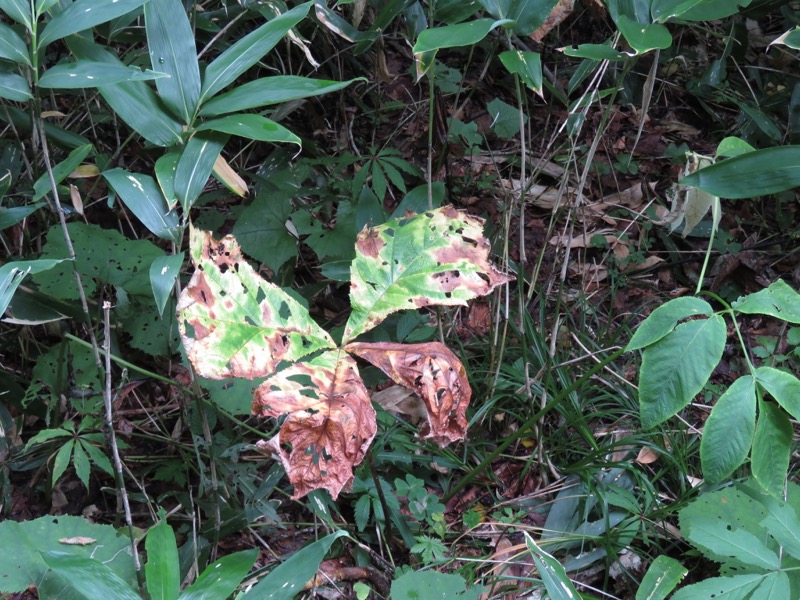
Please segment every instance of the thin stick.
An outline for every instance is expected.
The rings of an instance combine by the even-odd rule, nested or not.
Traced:
[[[118,497],[122,504],[126,523],[131,540],[131,547],[137,578],[139,590],[141,594],[145,593],[146,588],[144,575],[138,553],[135,533],[133,527],[131,512],[123,476],[123,469],[113,425],[111,368],[111,355],[110,351],[111,339],[110,312],[111,304],[107,301],[103,301],[104,323],[104,338],[103,342],[105,357],[105,383],[103,394],[105,413],[105,424],[107,428],[107,434],[112,453]]]

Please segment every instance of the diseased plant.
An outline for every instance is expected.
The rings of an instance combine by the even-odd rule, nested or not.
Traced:
[[[187,354],[198,374],[211,379],[268,377],[256,390],[252,412],[263,417],[284,418],[279,434],[259,446],[278,455],[299,498],[318,488],[326,488],[334,498],[353,481],[353,467],[362,461],[376,432],[376,415],[352,354],[367,360],[421,397],[428,411],[420,435],[444,445],[463,438],[467,423],[465,415],[471,392],[464,367],[455,354],[440,342],[413,344],[353,341],[396,311],[439,305],[462,305],[514,279],[498,270],[489,262],[489,243],[482,233],[482,220],[448,206],[416,215],[411,214],[362,231],[356,243],[356,256],[351,265],[350,295],[351,311],[340,344],[314,322],[305,306],[284,290],[262,279],[245,260],[233,235],[216,241],[210,233],[192,228],[189,242],[195,271],[178,304],[181,335]]]

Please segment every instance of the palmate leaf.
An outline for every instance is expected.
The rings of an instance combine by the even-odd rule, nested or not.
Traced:
[[[382,343],[352,343],[346,346],[346,350],[368,361],[382,370],[396,382],[415,392],[423,401],[427,410],[427,422],[420,430],[420,438],[434,440],[442,446],[464,438],[467,425],[465,413],[471,397],[471,390],[464,367],[456,355],[440,342],[432,342],[417,344]]]
[[[307,362],[299,362],[273,375],[257,388],[253,406],[254,414],[276,418],[287,415],[277,436],[265,445],[279,456],[294,487],[294,498],[302,497],[314,489],[326,488],[335,500],[341,491],[353,482],[353,468],[362,461],[376,432],[376,415],[354,360],[339,349],[320,354]],[[285,450],[288,443],[292,450]]]
[[[351,268],[350,296],[352,312],[345,328],[343,343],[347,343],[384,320],[389,315],[397,311],[433,305],[466,305],[468,300],[487,294],[499,285],[512,281],[515,277],[500,272],[489,260],[490,243],[483,235],[483,220],[460,211],[450,205],[416,215],[396,219],[377,227],[365,229],[360,233],[356,244],[357,254]]]
[[[292,362],[321,349],[333,349],[335,345],[329,335],[312,320],[306,309],[280,288],[263,280],[245,260],[234,238],[230,235],[217,242],[209,233],[192,228],[190,234],[191,255],[196,269],[189,284],[181,294],[178,305],[181,336],[188,356],[200,375],[213,379],[232,377],[255,378],[272,374],[280,361]]]

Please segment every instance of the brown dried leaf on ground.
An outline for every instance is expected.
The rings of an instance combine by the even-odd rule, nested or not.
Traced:
[[[421,427],[420,436],[424,439],[432,439],[442,446],[464,438],[467,424],[465,413],[471,397],[471,391],[463,365],[453,352],[438,341],[418,344],[379,343],[352,343],[346,346],[346,350],[368,361],[382,370],[397,383],[409,388],[422,398],[427,409],[427,423]]]
[[[376,433],[376,417],[368,393],[358,372],[355,360],[340,351],[328,351],[306,362],[299,362],[271,376],[256,389],[252,412],[260,416],[277,418],[288,414],[277,436],[258,445],[278,455],[294,488],[293,498],[299,498],[316,489],[328,489],[334,499],[353,481],[353,467],[361,463]]]
[[[551,31],[567,18],[573,11],[575,0],[559,0],[544,23],[536,30],[530,36],[534,41],[539,42]]]

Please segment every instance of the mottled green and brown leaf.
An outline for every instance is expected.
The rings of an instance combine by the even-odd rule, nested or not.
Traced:
[[[244,258],[235,239],[231,235],[216,241],[208,232],[192,228],[189,237],[195,271],[188,285],[181,293],[178,306],[181,335],[187,355],[200,375],[213,379],[230,377],[255,378],[270,375],[281,361],[292,362],[321,349],[336,348],[330,336],[313,321],[305,308],[280,288],[260,277]]]
[[[466,305],[468,300],[487,294],[499,285],[512,281],[515,277],[500,272],[489,260],[490,244],[483,234],[483,220],[469,215],[449,205],[438,209],[393,220],[380,226],[365,229],[360,233],[356,244],[357,254],[351,268],[351,283],[350,296],[352,312],[345,329],[343,342],[347,343],[381,322],[393,312],[433,305]]]
[[[464,438],[467,426],[465,413],[471,397],[471,390],[464,367],[456,355],[440,342],[432,342],[417,344],[379,343],[352,343],[346,346],[346,350],[368,361],[379,368],[397,383],[413,391],[422,399],[427,410],[427,423],[420,427],[420,438],[435,440],[441,447]]]
[[[363,460],[376,432],[376,415],[354,360],[343,351],[333,350],[313,357],[308,361],[296,363],[274,374],[257,388],[253,405],[253,414],[276,418],[287,415],[277,436],[268,442],[259,444],[279,456],[294,487],[294,498],[299,498],[316,489],[326,488],[334,499],[353,481],[353,468]]]

